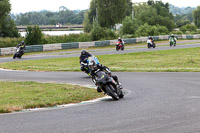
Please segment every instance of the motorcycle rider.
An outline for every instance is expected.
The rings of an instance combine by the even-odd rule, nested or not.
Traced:
[[[177,40],[175,36],[173,35],[175,34],[172,34],[169,39],[169,42],[172,38],[173,39],[175,44],[176,44],[176,40]]]
[[[26,49],[26,46],[24,41],[20,41],[22,42],[16,46],[16,48],[20,48],[22,54],[24,54],[24,50]]]
[[[122,40],[119,36],[118,38],[118,42],[120,42],[123,46],[124,44],[123,38]]]
[[[88,57],[89,57],[93,56],[88,52],[86,50],[82,50],[81,53],[80,58],[79,56],[80,61],[80,65],[81,63],[85,64],[83,63],[89,63],[87,61]],[[81,65],[81,69],[84,73],[85,70],[86,72],[89,71],[85,69],[83,65]]]
[[[152,36],[149,36],[147,41],[148,47],[149,47],[154,44],[154,40]]]
[[[108,67],[104,66],[103,65],[99,63],[97,64],[95,60],[91,59],[90,61],[89,59],[89,65],[88,63],[90,70],[91,68],[91,71],[92,81],[96,83],[96,73],[99,71],[104,71],[105,72],[114,79],[117,84],[117,87],[121,88],[119,89],[123,89],[123,88],[120,82],[119,81],[117,76],[116,75],[112,75],[111,72]],[[99,93],[103,91],[98,87],[97,88],[97,92],[99,92]]]
[[[154,40],[152,36],[149,36],[148,39],[149,40],[153,43],[154,43]]]

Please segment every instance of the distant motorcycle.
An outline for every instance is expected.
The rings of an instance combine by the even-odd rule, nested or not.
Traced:
[[[17,56],[17,58],[21,58],[24,53],[23,49],[20,47],[18,47],[15,52],[13,56],[13,58],[14,60]]]
[[[96,80],[97,81],[94,81],[99,88],[108,95],[112,97],[115,100],[119,100],[119,99],[124,97],[124,95],[122,91],[117,85],[117,84],[114,79],[103,71],[99,71],[95,74],[97,75]]]
[[[176,44],[174,40],[174,39],[171,38],[170,41],[170,46],[176,46]]]
[[[117,51],[121,49],[123,52],[124,48],[124,44],[123,46],[122,42],[117,42],[116,45],[116,49]]]
[[[155,48],[156,46],[156,45],[150,38],[147,42],[147,46],[150,50],[151,47]]]

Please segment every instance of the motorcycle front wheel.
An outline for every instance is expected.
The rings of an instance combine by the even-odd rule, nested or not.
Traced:
[[[14,60],[16,58],[16,54],[14,54],[13,57]]]
[[[113,86],[110,84],[105,87],[107,94],[113,98],[115,100],[119,100],[119,97]]]
[[[116,47],[116,51],[120,50],[119,49],[117,45]]]

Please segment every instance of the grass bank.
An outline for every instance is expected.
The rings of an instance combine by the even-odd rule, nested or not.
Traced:
[[[62,84],[48,83],[28,82],[14,82],[0,81],[0,113],[6,113],[14,111],[19,111],[23,109],[46,107],[52,107],[56,105],[66,104],[71,103],[77,103],[81,101],[89,100],[104,96],[101,94],[97,93],[95,89],[90,89],[85,87],[81,87],[76,85]]]
[[[161,51],[142,52],[125,54],[113,55],[103,55],[97,56],[102,64],[108,67],[113,71],[139,72],[199,72],[200,70],[200,48],[186,48],[184,49],[165,50]],[[74,57],[70,58],[61,58],[51,59],[35,60],[27,61],[0,63],[0,68],[11,69],[38,71],[80,71],[79,61],[79,57]]]

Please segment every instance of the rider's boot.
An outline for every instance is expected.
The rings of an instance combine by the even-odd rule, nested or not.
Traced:
[[[98,86],[97,88],[97,92],[101,93],[102,91]]]

